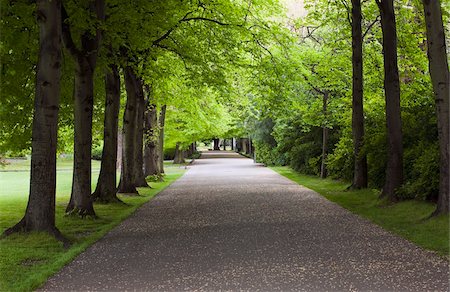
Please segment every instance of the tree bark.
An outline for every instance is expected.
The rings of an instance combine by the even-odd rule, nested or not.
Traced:
[[[384,187],[380,197],[393,201],[397,199],[395,191],[403,184],[403,155],[400,100],[400,89],[398,68],[397,59],[397,41],[396,24],[393,0],[376,0],[380,11],[382,28],[384,60],[384,83],[386,107],[387,141],[388,139],[388,157],[386,173],[386,178]]]
[[[117,178],[116,171],[117,167],[118,137],[118,120],[120,105],[120,77],[118,69],[116,65],[110,65],[106,73],[105,84],[106,93],[104,123],[104,140],[100,172],[97,184],[96,189],[92,195],[93,200],[104,203],[121,202],[121,200],[116,196],[117,188]]]
[[[180,144],[178,141],[176,144],[174,160],[173,164],[181,164],[185,162],[183,152],[184,151],[180,150]]]
[[[361,0],[352,0],[352,63],[353,67],[352,96],[352,128],[354,151],[354,171],[353,182],[351,187],[357,189],[366,188],[368,183],[367,162],[367,158],[365,154],[361,152],[364,142],[364,121],[363,98],[363,62],[362,58],[363,52],[362,41],[363,43],[362,35],[361,20],[362,22],[361,5]]]
[[[141,79],[136,76],[135,81],[136,99],[136,116],[135,114],[136,121],[136,127],[135,150],[135,187],[149,187],[148,183],[146,182],[143,167],[144,167],[143,152],[143,139],[144,133],[143,129],[145,106],[145,99],[143,89],[143,83]]]
[[[69,24],[64,21],[62,26],[64,34],[64,39],[66,47],[71,53],[75,60],[74,115],[74,159],[73,176],[71,197],[68,205],[66,209],[66,214],[75,214],[82,217],[89,216],[95,216],[91,194],[91,162],[92,140],[92,125],[93,105],[94,73],[96,65],[98,51],[101,35],[99,28],[94,36],[91,31],[84,32],[81,37],[81,50],[76,47],[71,36]],[[104,11],[104,4],[102,0],[91,1],[89,10],[96,14],[98,19],[103,19]],[[64,20],[68,20],[66,11],[63,9]]]
[[[157,114],[156,105],[151,103],[150,98],[150,89],[148,89],[147,92],[146,108],[144,122],[144,132],[145,136],[144,143],[144,172],[146,176],[159,174],[159,170],[157,166],[157,157],[158,159],[157,150],[157,137],[155,133],[157,126]]]
[[[223,142],[223,150],[226,151],[226,140],[224,137]]]
[[[232,138],[231,141],[231,150],[234,151],[235,149],[235,138]]]
[[[448,59],[447,58],[445,36],[440,1],[436,0],[423,0],[427,37],[429,68],[432,81],[435,98],[437,117],[439,143],[440,161],[440,170],[439,193],[437,207],[432,215],[449,214],[449,196],[450,182],[449,156],[450,133],[449,122],[450,92]]]
[[[329,93],[328,91],[324,91],[323,94],[323,106],[322,110],[323,112],[324,120],[322,128],[322,151],[321,160],[320,177],[322,178],[326,178],[327,176],[327,169],[326,162],[328,150],[328,142],[329,130],[326,124],[328,115],[327,108],[328,103]]]
[[[220,145],[220,140],[218,138],[214,138],[213,141],[214,145],[213,146],[213,150],[220,150],[219,143]]]
[[[123,134],[122,157],[121,175],[118,192],[121,193],[136,194],[138,193],[135,186],[135,142],[137,125],[136,112],[137,98],[136,94],[135,77],[133,69],[127,66],[124,70],[124,78],[127,95],[127,100],[123,120]]]
[[[159,173],[162,174],[164,173],[164,129],[165,125],[166,105],[163,105],[161,109],[160,115],[159,118],[159,137],[158,148],[159,152],[158,155],[158,159]]]
[[[38,0],[36,14],[39,27],[39,55],[36,76],[34,108],[32,131],[31,173],[29,198],[24,217],[14,226],[5,231],[3,235],[9,235],[15,232],[26,231],[43,231],[52,234],[59,239],[65,241],[55,225],[55,203],[56,181],[56,156],[57,140],[58,118],[60,95],[61,61],[61,1]]]

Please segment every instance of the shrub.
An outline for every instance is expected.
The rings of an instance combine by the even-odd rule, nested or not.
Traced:
[[[97,146],[92,149],[92,153],[91,156],[93,160],[101,160],[102,158],[102,151],[103,149],[102,145],[99,145]]]

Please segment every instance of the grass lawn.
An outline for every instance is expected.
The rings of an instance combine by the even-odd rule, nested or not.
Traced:
[[[69,249],[64,249],[61,243],[46,234],[40,233],[28,235],[17,234],[0,240],[0,291],[30,291],[36,289],[45,282],[47,278],[73,259],[77,255],[103,236],[111,229],[135,211],[139,206],[148,201],[180,176],[185,172],[185,168],[178,165],[166,164],[165,169],[166,174],[164,182],[150,183],[152,188],[139,188],[140,197],[119,196],[128,205],[118,204],[103,205],[95,203],[95,209],[99,219],[83,219],[64,216],[64,211],[70,197],[72,173],[70,161],[58,161],[56,208],[56,224],[60,231],[74,243]],[[29,171],[24,171],[28,162],[24,161],[16,165],[9,165],[0,170],[0,223],[0,233],[17,222],[22,218],[27,203],[29,184]],[[93,160],[93,189],[99,172],[99,162]]]
[[[405,238],[426,249],[432,250],[449,258],[449,216],[440,216],[435,218],[425,219],[435,210],[435,205],[427,202],[411,200],[388,205],[384,204],[378,199],[379,191],[370,189],[345,191],[350,184],[330,179],[323,179],[313,176],[304,175],[297,172],[288,167],[271,167],[273,170],[295,182],[319,193],[329,200],[338,204],[352,212],[366,218],[388,230]]]

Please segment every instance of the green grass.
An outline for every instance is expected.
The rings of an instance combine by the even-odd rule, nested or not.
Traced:
[[[128,205],[118,204],[95,204],[95,209],[99,219],[84,219],[64,216],[64,211],[70,197],[70,193],[72,172],[65,170],[58,171],[57,176],[56,219],[56,225],[65,236],[70,239],[73,243],[69,249],[64,249],[61,243],[45,233],[35,233],[27,235],[21,234],[16,234],[0,240],[0,291],[30,291],[36,289],[45,282],[47,278],[59,270],[76,256],[100,238],[135,211],[138,207],[148,201],[183,174],[186,170],[178,165],[165,164],[166,175],[163,182],[151,182],[151,188],[139,188],[140,196],[119,196]],[[0,233],[17,222],[22,218],[27,203],[29,183],[29,172],[0,172],[0,229]],[[93,172],[93,183],[95,184],[98,173],[98,163],[95,161]],[[64,169],[69,167],[69,163],[58,163],[58,169]]]
[[[378,199],[379,191],[370,189],[345,191],[350,184],[330,179],[323,179],[313,176],[304,175],[296,172],[288,167],[271,167],[273,170],[299,184],[311,189],[319,193],[329,200],[336,203],[354,213],[362,216],[390,231],[426,249],[434,251],[441,255],[449,256],[449,215],[427,219],[430,214],[434,211],[435,205],[428,202],[411,200],[388,205]]]

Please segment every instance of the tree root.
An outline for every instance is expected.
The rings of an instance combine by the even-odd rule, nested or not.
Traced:
[[[65,216],[71,216],[78,217],[84,219],[97,219],[98,217],[93,210],[84,209],[84,208],[73,207],[69,207],[66,209],[66,213]]]
[[[51,227],[47,229],[43,230],[34,230],[28,226],[26,225],[26,221],[24,216],[17,224],[10,228],[6,229],[0,237],[2,239],[16,233],[20,233],[41,232],[46,232],[62,243],[64,248],[67,249],[71,246],[71,244],[70,240],[63,236],[61,232],[55,227]]]

